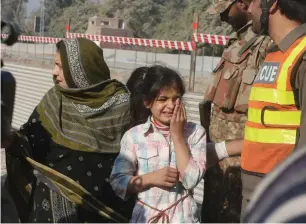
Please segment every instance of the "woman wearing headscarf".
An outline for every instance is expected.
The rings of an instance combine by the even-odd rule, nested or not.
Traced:
[[[20,220],[24,222],[124,222],[128,220],[130,212],[133,206],[116,197],[108,182],[113,162],[120,149],[120,139],[130,125],[129,106],[129,94],[125,86],[118,81],[110,79],[110,71],[103,58],[103,51],[93,42],[86,39],[80,38],[65,40],[56,44],[57,50],[53,72],[55,86],[47,92],[28,120],[14,136],[13,144],[6,151],[8,176],[6,186],[14,199]]]

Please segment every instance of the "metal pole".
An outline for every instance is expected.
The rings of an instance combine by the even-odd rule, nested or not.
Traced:
[[[36,57],[36,43],[34,41],[35,51],[35,59]]]
[[[116,68],[116,48],[113,50],[115,50],[114,55],[114,68]]]
[[[155,48],[155,53],[154,58],[155,56],[154,61],[154,65],[156,65],[157,57],[157,48]]]
[[[20,42],[16,42],[18,43],[19,53],[19,57],[21,54],[21,45],[20,47],[21,43]]]
[[[213,45],[212,48],[212,71],[214,68],[214,46],[216,45]]]
[[[137,49],[135,48],[136,49],[135,56],[135,60],[134,69],[137,68]]]
[[[192,39],[193,51],[191,53],[191,60],[190,69],[189,86],[189,91],[192,92],[194,91],[195,73],[196,65],[196,53],[197,51],[196,44],[193,38]],[[198,27],[198,18],[199,20],[198,14],[196,11],[194,14],[193,29],[193,33],[197,33]]]
[[[69,17],[68,24],[67,23],[65,30],[66,28],[65,33],[65,38],[68,38],[70,36],[68,34],[70,33],[71,25],[71,17]]]
[[[44,26],[45,20],[44,22],[45,16],[45,11],[44,0],[41,0],[40,4],[41,4],[40,19],[40,36],[42,37],[44,36],[44,32],[45,28]]]
[[[44,47],[45,49],[45,43],[43,41],[42,45],[43,43],[43,61],[45,58],[45,52]]]
[[[179,51],[178,58],[178,67],[177,68],[179,72],[180,64],[180,59],[181,51]]]
[[[204,57],[205,59],[205,47],[203,47],[202,50],[202,62],[201,71],[201,75],[203,75],[204,64],[205,60]]]

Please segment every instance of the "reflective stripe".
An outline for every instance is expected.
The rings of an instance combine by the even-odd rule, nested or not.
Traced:
[[[294,61],[301,52],[305,49],[306,45],[306,37],[304,38],[303,38],[301,42],[292,50],[290,54],[286,59],[281,68],[281,69],[278,80],[277,81],[277,88],[280,90],[285,91],[287,88],[287,86],[288,72],[290,65],[291,67]]]
[[[296,130],[282,129],[271,128],[273,129],[266,128],[264,129],[253,128],[246,125],[245,132],[245,140],[251,141],[252,142],[265,143],[286,144],[295,144],[296,140]]]
[[[296,143],[297,128],[300,124],[300,120],[301,112],[297,110],[293,93],[290,82],[291,71],[302,52],[305,51],[306,43],[306,36],[298,40],[284,54],[280,52],[273,53],[269,53],[266,58],[266,62],[273,63],[280,63],[280,70],[276,82],[272,83],[255,83],[252,88],[249,99],[248,120],[245,127],[244,148],[241,157],[241,166],[246,170],[259,173],[268,173],[281,161],[287,157],[293,149]],[[278,110],[269,109],[269,105],[278,109]],[[272,69],[270,76],[274,72]],[[265,127],[262,123],[266,125]]]
[[[281,69],[279,75],[277,79],[277,85],[276,89],[272,88],[259,87],[256,85],[253,86],[251,90],[250,98],[249,99],[253,101],[259,101],[273,103],[281,105],[293,105],[295,104],[293,92],[291,90],[286,92],[287,88],[287,79],[291,77],[288,73],[290,68],[296,59],[300,54],[303,51],[305,51],[306,45],[306,37],[302,39],[302,40],[291,52],[281,66]]]
[[[282,125],[286,126],[287,125],[298,126],[300,125],[300,121],[301,111],[296,111],[298,110],[292,111],[279,111],[265,110],[264,113],[264,124],[269,125]],[[252,122],[262,124],[261,116],[262,112],[262,110],[261,109],[249,108],[248,113],[248,120]]]
[[[250,96],[249,100],[254,101],[259,101],[277,104],[282,105],[295,105],[294,95],[292,91],[282,91],[275,89],[271,88],[257,87],[253,86],[251,90]]]

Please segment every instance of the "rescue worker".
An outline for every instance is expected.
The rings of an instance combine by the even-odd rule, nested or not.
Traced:
[[[252,87],[249,101],[248,120],[246,123],[244,142],[241,159],[243,193],[243,212],[248,202],[253,191],[262,178],[293,152],[294,148],[301,148],[306,145],[306,44],[306,0],[254,0],[248,10],[253,20],[252,28],[255,33],[268,34],[275,44],[269,49],[262,67],[257,76]]]
[[[220,14],[221,20],[231,25],[234,31],[230,38],[219,63],[213,72],[212,76],[212,80],[205,94],[204,101],[200,106],[201,122],[206,129],[212,142],[218,143],[230,140],[243,139],[245,123],[247,119],[248,99],[251,87],[260,66],[266,55],[266,49],[270,41],[269,37],[261,36],[256,36],[252,31],[252,24],[247,10],[252,0],[219,0],[212,8],[208,9],[207,13],[214,14]],[[208,169],[205,177],[204,200],[202,214],[202,222],[239,222],[241,209],[241,186],[240,157],[234,157],[223,160],[220,164]],[[212,111],[210,108],[212,103]]]

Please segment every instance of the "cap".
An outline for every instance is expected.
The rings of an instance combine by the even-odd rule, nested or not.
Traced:
[[[212,7],[208,8],[206,12],[210,14],[219,14],[223,12],[231,6],[236,0],[215,0]]]

